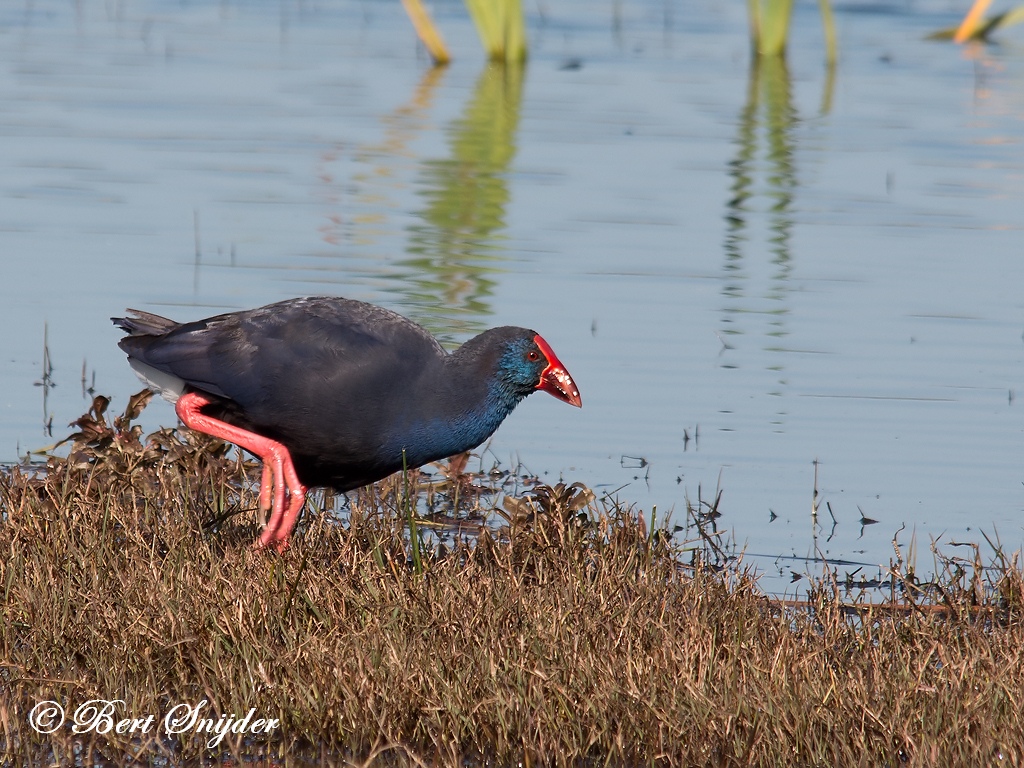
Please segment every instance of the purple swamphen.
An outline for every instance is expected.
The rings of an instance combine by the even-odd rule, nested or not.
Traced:
[[[533,330],[504,326],[482,332],[449,355],[427,330],[398,314],[374,305],[338,297],[308,297],[185,323],[130,309],[127,317],[110,319],[128,334],[119,342],[137,376],[175,405],[177,415],[187,427],[237,444],[263,459],[259,508],[272,511],[257,546],[285,549],[310,487],[331,487],[342,492],[371,483],[405,467],[412,468],[462,452],[483,443],[523,398],[539,389],[575,406],[582,406],[575,382],[544,339]]]

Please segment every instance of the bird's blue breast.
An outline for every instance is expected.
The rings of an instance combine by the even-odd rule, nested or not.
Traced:
[[[479,446],[492,435],[515,406],[516,402],[504,402],[502,398],[489,397],[480,407],[449,418],[438,416],[418,420],[408,424],[386,439],[382,448],[383,454],[398,457],[399,463],[404,450],[406,466],[412,467],[451,456]]]

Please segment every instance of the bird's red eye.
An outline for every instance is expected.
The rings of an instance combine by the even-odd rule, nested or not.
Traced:
[[[527,355],[527,359],[534,362],[540,359],[540,354],[535,350],[530,350]]]

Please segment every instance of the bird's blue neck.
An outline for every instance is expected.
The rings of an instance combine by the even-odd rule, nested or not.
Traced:
[[[413,466],[451,456],[476,447],[486,441],[523,398],[502,388],[499,382],[492,382],[484,398],[475,404],[468,403],[465,398],[454,398],[440,413],[435,413],[416,424],[406,437],[404,447],[408,465]]]
[[[511,412],[535,387],[531,385],[539,374],[534,371],[523,371],[522,337],[530,332],[515,328],[506,327],[487,330],[464,344],[458,350],[438,361],[438,365],[425,369],[417,381],[408,383],[411,391],[404,417],[400,417],[390,440],[386,439],[385,453],[405,451],[407,466],[416,466],[460,453],[482,444]]]

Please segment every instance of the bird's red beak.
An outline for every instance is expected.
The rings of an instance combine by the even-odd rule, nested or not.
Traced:
[[[557,398],[577,407],[581,407],[582,403],[579,392],[572,378],[549,345],[540,335],[535,335],[534,340],[547,360],[548,365],[541,374],[537,389],[548,392]]]

